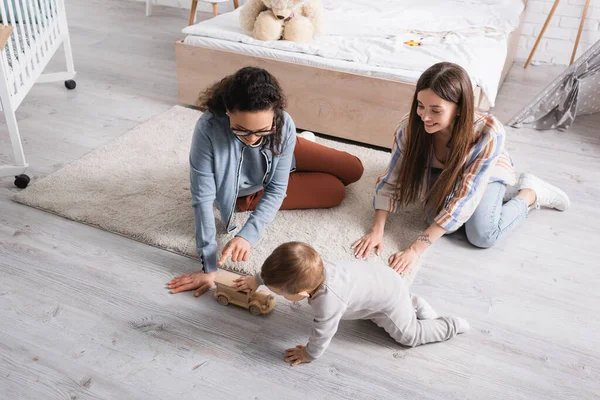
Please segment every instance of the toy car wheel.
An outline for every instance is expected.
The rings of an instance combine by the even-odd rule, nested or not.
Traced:
[[[217,301],[222,305],[228,305],[229,302],[226,296],[222,295],[220,295],[217,297]]]
[[[254,315],[260,315],[261,313],[260,309],[259,307],[255,305],[251,305],[249,308],[250,313]]]

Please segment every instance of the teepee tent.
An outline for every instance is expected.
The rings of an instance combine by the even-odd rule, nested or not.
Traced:
[[[600,112],[600,41],[598,41],[570,66],[526,107],[507,124],[514,127],[527,126],[542,130],[549,129],[565,129],[571,126],[576,116],[596,113]]]

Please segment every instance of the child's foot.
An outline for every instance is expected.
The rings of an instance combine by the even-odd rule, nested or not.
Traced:
[[[459,334],[467,332],[471,329],[469,322],[464,319],[459,317],[455,317],[455,319],[457,322],[457,334]]]
[[[297,136],[309,141],[314,142],[316,142],[316,139],[315,134],[309,131],[303,131],[303,132],[297,135]]]
[[[422,320],[431,319],[435,319],[439,316],[437,314],[430,304],[425,300],[417,295],[411,294],[412,303],[416,313],[417,319]]]
[[[540,207],[553,208],[560,211],[564,211],[570,207],[570,201],[566,193],[554,186],[529,173],[523,173],[519,180],[519,190],[526,189],[530,189],[534,191],[536,195],[536,200],[532,206],[539,210]]]

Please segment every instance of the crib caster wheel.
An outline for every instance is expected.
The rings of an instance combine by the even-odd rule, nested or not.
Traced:
[[[72,90],[76,88],[76,82],[73,80],[66,80],[64,83],[66,88],[70,90]]]
[[[21,189],[25,189],[28,185],[30,182],[30,178],[29,176],[25,174],[22,174],[15,177],[15,181],[14,182],[15,186]]]

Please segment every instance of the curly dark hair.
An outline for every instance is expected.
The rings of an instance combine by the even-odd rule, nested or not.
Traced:
[[[274,110],[276,129],[274,134],[266,137],[263,146],[268,147],[273,154],[278,155],[281,151],[283,122],[284,124],[283,112],[286,105],[286,98],[276,78],[264,69],[253,67],[244,67],[232,75],[227,76],[220,81],[214,84],[201,93],[196,104],[202,112],[207,110],[216,115],[224,115],[227,111],[238,112],[252,112]]]

